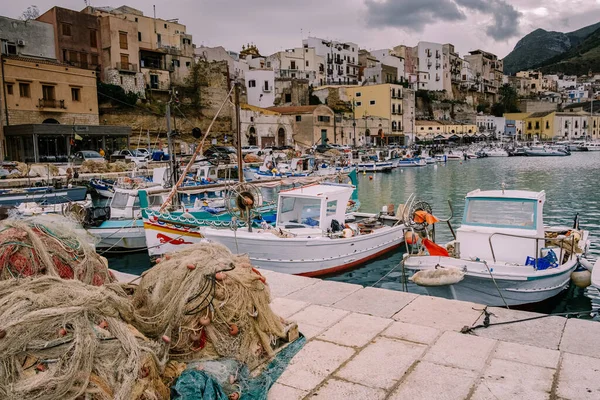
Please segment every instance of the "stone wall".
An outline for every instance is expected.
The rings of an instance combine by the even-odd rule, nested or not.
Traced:
[[[141,98],[145,98],[145,85],[144,76],[141,72],[135,73],[122,73],[115,69],[107,69],[105,72],[105,82],[111,84],[120,86],[127,92],[133,92],[137,94]]]
[[[291,78],[275,78],[275,93],[274,106],[300,106],[309,105],[309,84],[308,80]],[[290,97],[289,102],[286,101],[286,94]]]
[[[66,112],[44,112],[9,109],[9,121],[10,125],[35,124],[40,124],[49,119],[53,119],[57,121],[61,124],[72,125],[99,125],[99,119],[98,114],[68,113]]]

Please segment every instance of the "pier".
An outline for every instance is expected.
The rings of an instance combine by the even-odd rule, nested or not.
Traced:
[[[471,334],[460,333],[463,328],[482,324],[485,316],[482,305],[389,290],[283,274],[262,270],[270,286],[274,311],[284,318],[297,322],[308,343],[292,360],[283,374],[269,392],[268,400],[335,399],[474,399],[591,399],[600,399],[600,348],[595,342],[600,336],[600,324],[593,321],[552,316],[496,326],[492,324],[543,316],[535,313],[489,307],[491,326],[474,330]]]

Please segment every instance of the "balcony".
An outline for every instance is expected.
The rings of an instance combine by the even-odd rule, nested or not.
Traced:
[[[262,90],[264,93],[269,93],[271,92],[271,88],[269,87],[263,87]]]
[[[64,100],[48,99],[39,99],[39,108],[42,109],[66,109]]]
[[[341,59],[335,59],[335,63],[341,65],[343,64],[343,60]]]
[[[147,59],[143,58],[141,60],[141,68],[164,70],[172,72],[174,71],[174,66],[171,64],[167,64],[162,60],[155,59],[151,58]]]
[[[138,70],[137,64],[127,63],[117,62],[116,65],[116,69],[122,72],[127,72],[136,73]]]
[[[77,61],[66,61],[66,64],[79,68],[86,69],[95,69],[96,67],[96,65],[90,65],[86,62],[88,61],[81,62]]]

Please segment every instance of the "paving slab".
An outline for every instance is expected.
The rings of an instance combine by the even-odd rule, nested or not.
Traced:
[[[279,297],[284,297],[305,287],[313,285],[319,282],[321,280],[288,274],[279,273],[263,269],[259,270],[267,279],[267,283],[271,292],[271,296],[274,298]]]
[[[309,306],[310,304],[306,302],[288,299],[282,297],[273,299],[270,305],[273,312],[281,317],[286,319],[303,309]]]
[[[292,315],[289,320],[297,322],[299,326],[303,323],[324,328],[328,328],[350,313],[347,311],[328,307],[317,305],[311,305]]]
[[[415,325],[398,321],[396,321],[389,326],[386,330],[381,333],[381,336],[384,336],[394,338],[416,343],[429,344],[433,343],[440,335],[441,331],[437,329],[423,326]]]
[[[483,369],[490,354],[496,345],[496,341],[490,339],[482,338],[476,336],[447,331],[432,346],[422,360],[454,367],[473,370],[477,371]]]
[[[275,383],[271,388],[268,393],[267,400],[301,400],[310,392],[277,383]]]
[[[307,323],[301,322],[303,323],[298,323],[299,331],[306,339],[307,340],[309,340],[316,337],[325,331],[327,328],[319,326],[311,325]]]
[[[373,400],[383,400],[386,394],[384,390],[371,388],[353,383],[334,379],[330,379],[309,399],[330,400],[366,399]]]
[[[484,308],[484,306],[477,304],[427,296],[419,296],[405,307],[399,312],[393,316],[393,319],[408,323],[427,326],[443,330],[450,330],[459,331],[466,325],[470,326],[477,320],[482,311],[476,311]]]
[[[387,318],[391,318],[395,314],[416,298],[419,296],[415,294],[377,288],[367,287],[351,294],[345,298],[335,303],[333,307],[344,309],[349,311]]]
[[[539,400],[545,400],[549,398],[554,376],[555,370],[549,368],[534,366],[506,360],[494,359],[489,366],[484,372],[482,379],[479,380],[478,386],[471,398],[473,400],[511,400],[516,399]]]
[[[340,370],[335,375],[347,380],[375,388],[390,389],[405,373],[408,369],[422,354],[426,348],[426,346],[394,340],[387,338],[377,338],[374,342],[366,347]]]
[[[563,357],[559,373],[556,393],[559,398],[567,400],[596,400],[600,399],[600,359],[567,353],[563,353]]]
[[[302,349],[291,361],[284,372],[279,378],[278,383],[298,389],[309,391],[316,387],[329,375],[356,352],[351,348],[316,340],[312,340],[305,345]]]
[[[363,288],[361,285],[330,281],[317,280],[317,283],[305,287],[286,296],[291,299],[309,302],[313,304],[325,305],[329,306],[343,299],[353,293]]]
[[[464,400],[467,396],[476,378],[477,374],[473,371],[440,365],[428,362],[422,361],[413,369],[389,398],[389,400],[425,399],[430,400]]]
[[[578,319],[567,319],[566,326],[560,344],[560,350],[566,352],[600,358],[600,348],[597,344],[600,337],[600,323],[597,321],[584,320]],[[589,345],[593,343],[597,345]]]
[[[378,334],[391,324],[393,320],[361,314],[351,313],[317,337],[320,339],[347,346],[362,347],[368,343]]]
[[[492,358],[494,358],[512,361],[537,366],[555,369],[557,368],[560,356],[560,352],[556,350],[553,350],[514,343],[499,341]]]
[[[557,350],[558,348],[567,319],[562,317],[547,317],[539,319],[504,325],[492,326],[475,330],[475,334],[478,336],[523,344]],[[490,317],[490,323],[518,320],[543,315],[536,313],[513,310],[508,310],[504,308],[489,308],[487,309],[495,315]],[[483,317],[476,322],[479,324],[483,322]]]

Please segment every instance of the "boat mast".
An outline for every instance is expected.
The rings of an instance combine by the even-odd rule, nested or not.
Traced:
[[[238,169],[239,182],[242,183],[244,182],[243,167],[242,151],[241,146],[241,129],[240,110],[239,87],[239,82],[234,82],[235,88],[234,94],[235,108],[236,132],[236,139],[237,143],[236,150]]]

